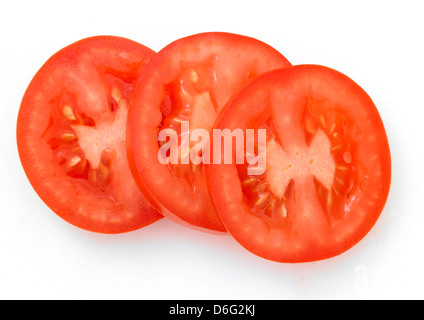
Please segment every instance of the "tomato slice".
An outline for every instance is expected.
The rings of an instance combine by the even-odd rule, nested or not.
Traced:
[[[32,80],[22,100],[17,123],[17,142],[22,165],[34,189],[45,203],[59,216],[70,223],[84,229],[101,233],[121,233],[141,228],[163,217],[148,202],[140,192],[131,175],[126,156],[125,137],[129,98],[135,81],[141,69],[155,53],[145,46],[124,38],[108,36],[86,38],[69,46],[54,55],[45,63]]]
[[[196,129],[210,130],[217,115],[230,97],[247,83],[266,71],[289,66],[287,59],[274,49],[261,41],[240,35],[213,32],[194,35],[175,41],[163,49],[149,61],[135,87],[134,94],[130,103],[128,136],[127,140],[134,176],[140,188],[162,214],[182,224],[205,230],[225,232],[223,225],[213,209],[208,193],[203,165],[184,161],[194,145],[185,139],[185,135]],[[180,146],[179,162],[175,164],[163,165],[158,158],[159,149],[158,134],[170,129],[177,132]],[[190,124],[187,131],[181,130],[181,124],[184,120]]]
[[[258,148],[254,152],[266,162],[265,172],[260,175],[247,174],[248,164],[212,164],[207,166],[210,193],[217,210],[227,230],[240,244],[253,253],[267,259],[280,262],[308,262],[332,257],[349,249],[367,234],[376,222],[385,204],[389,191],[391,176],[391,164],[389,147],[383,123],[373,101],[359,86],[346,76],[334,70],[322,66],[303,65],[270,72],[258,78],[241,91],[221,114],[213,129],[266,129],[266,148],[260,153]]]

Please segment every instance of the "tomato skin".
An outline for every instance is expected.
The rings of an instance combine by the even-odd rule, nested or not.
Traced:
[[[309,108],[322,113],[316,113],[325,117],[321,128],[331,131],[331,119],[336,119],[336,115],[342,114],[344,118],[341,124],[344,129],[332,137],[332,156],[336,161],[337,166],[351,167],[352,179],[343,181],[345,188],[335,201],[340,201],[340,208],[331,204],[327,205],[320,203],[316,180],[297,177],[292,185],[287,188],[284,199],[288,209],[283,218],[268,217],[262,212],[253,210],[243,186],[241,171],[236,165],[219,165],[211,164],[206,167],[210,194],[215,207],[229,233],[247,250],[263,258],[278,262],[294,263],[315,261],[331,258],[348,250],[366,236],[376,223],[385,205],[389,194],[391,179],[391,161],[389,144],[381,118],[374,103],[365,91],[348,77],[332,69],[314,65],[302,65],[269,72],[261,76],[248,85],[227,105],[214,124],[214,129],[234,128],[233,121],[240,114],[245,115],[238,127],[255,129],[264,117],[272,119],[272,123],[278,123],[277,116],[281,119],[293,114],[294,123],[283,127],[287,132],[279,134],[278,139],[287,153],[302,131],[297,126],[303,123],[302,117],[296,118],[296,114],[301,115]],[[343,138],[351,153],[342,158],[337,158],[338,146],[335,142]],[[306,98],[310,96],[318,102],[310,106]],[[325,213],[326,217],[322,223],[316,213]],[[271,103],[263,103],[263,96],[267,97]],[[333,187],[338,183],[335,178]],[[302,218],[302,214],[311,214]]]
[[[202,121],[208,118],[212,126],[214,118],[209,115],[218,112],[227,100],[246,83],[261,73],[277,68],[282,68],[290,65],[286,58],[269,46],[255,39],[229,33],[212,32],[194,35],[174,41],[163,49],[149,61],[137,82],[130,104],[130,110],[127,149],[132,155],[129,159],[134,177],[143,193],[162,214],[183,225],[209,232],[227,232],[213,209],[208,193],[206,179],[203,168],[199,175],[192,179],[196,181],[194,188],[192,183],[179,178],[175,172],[156,161],[159,149],[157,136],[159,129],[167,125],[166,121],[181,110],[186,96],[176,97],[175,92],[182,95],[188,93],[194,96],[193,100],[204,98],[209,99],[217,106],[215,110],[208,112],[208,116],[195,118],[202,123],[199,127],[204,128]],[[192,79],[195,84],[183,91],[179,86],[183,86]],[[196,71],[191,79],[188,74],[192,67]],[[174,170],[186,170],[182,165]],[[166,101],[165,96],[169,96],[170,103]],[[204,95],[198,93],[210,92]],[[163,88],[162,92],[156,88]]]
[[[22,100],[17,121],[17,142],[20,159],[24,170],[33,188],[46,205],[61,218],[75,226],[89,231],[108,234],[122,233],[136,230],[163,218],[148,202],[139,191],[133,180],[126,159],[125,149],[120,141],[107,146],[113,148],[109,156],[104,148],[100,158],[102,162],[96,170],[96,165],[82,158],[83,148],[90,147],[90,138],[83,143],[83,137],[77,134],[103,129],[115,123],[119,113],[122,125],[115,125],[111,135],[125,129],[124,106],[129,97],[133,85],[143,67],[155,52],[140,44],[125,38],[110,36],[98,36],[84,39],[74,43],[59,51],[47,60],[34,77],[28,87]],[[111,102],[123,112],[114,113],[103,109]],[[59,161],[61,157],[66,157],[73,154],[75,147],[79,150],[73,157]],[[118,98],[113,90],[114,86],[120,88]],[[112,100],[108,94],[114,95],[120,104]],[[92,97],[97,103],[85,103]],[[100,135],[98,139],[112,139]],[[87,178],[98,183],[88,182]],[[78,165],[84,162],[86,167]],[[72,108],[66,106],[73,103]]]

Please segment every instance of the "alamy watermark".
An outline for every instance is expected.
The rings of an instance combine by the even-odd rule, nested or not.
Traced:
[[[160,131],[158,137],[160,144],[158,155],[158,159],[161,164],[210,164],[244,164],[247,162],[248,166],[247,170],[249,175],[261,175],[265,172],[266,166],[266,129],[247,129],[243,130],[239,128],[233,130],[227,129],[213,129],[211,133],[207,129],[198,128],[190,130],[189,121],[182,121],[180,134],[175,130],[171,128],[167,128]],[[233,141],[235,141],[235,147],[233,150]]]

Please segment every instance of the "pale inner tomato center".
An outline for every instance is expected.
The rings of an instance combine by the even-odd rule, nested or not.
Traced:
[[[282,199],[289,184],[294,178],[301,176],[314,176],[327,190],[331,189],[335,175],[336,169],[336,165],[333,157],[331,153],[331,142],[325,133],[319,129],[313,138],[309,147],[296,149],[290,152],[286,152],[279,143],[279,142],[272,138],[267,142],[266,155],[266,163],[267,169],[266,174],[266,178],[269,188],[275,198]]]
[[[125,132],[128,109],[128,102],[124,99],[120,99],[118,102],[118,108],[114,115],[114,118],[109,121],[99,121],[96,125],[96,127],[92,127],[83,125],[70,125],[75,132],[78,138],[79,144],[86,158],[95,170],[99,167],[102,157],[103,151],[106,149],[115,150],[117,145],[125,143],[126,135],[126,130]]]
[[[203,140],[199,142],[194,141],[190,141],[189,137],[193,130],[200,129],[204,129],[210,132],[217,116],[217,112],[214,103],[213,104],[209,91],[204,92],[200,93],[193,96],[186,97],[187,101],[186,107],[190,108],[189,122],[189,132],[181,132],[182,141],[180,147],[181,163],[189,163],[189,159],[185,159],[190,157],[190,152],[194,145],[197,145],[198,148],[203,148],[207,142]],[[188,147],[184,148],[188,145]]]
[[[123,86],[118,84],[111,88],[110,95],[106,100],[97,102],[102,108],[102,112],[88,115],[81,111],[89,109],[85,105],[69,99],[60,102],[58,113],[53,114],[48,127],[43,135],[45,139],[52,149],[55,161],[59,164],[60,171],[70,177],[79,179],[83,183],[87,182],[103,192],[107,190],[111,184],[113,173],[112,167],[127,165],[125,148],[126,132],[126,123],[128,111],[128,95]]]

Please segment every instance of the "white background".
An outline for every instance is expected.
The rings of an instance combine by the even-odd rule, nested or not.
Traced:
[[[0,294],[1,299],[364,299],[424,299],[424,212],[423,163],[424,74],[423,1],[167,1],[74,1],[70,2],[54,1],[2,1],[0,5]],[[295,265],[274,263],[257,257],[246,251],[229,236],[215,236],[188,229],[164,219],[146,228],[127,234],[111,236],[90,233],[67,224],[48,209],[33,191],[20,165],[15,138],[16,119],[21,99],[30,80],[43,63],[57,50],[84,37],[107,34],[126,37],[144,44],[157,51],[172,41],[184,36],[204,31],[225,31],[251,36],[266,42],[282,52],[294,64],[313,63],[332,67],[348,75],[362,86],[374,100],[384,121],[391,146],[393,165],[392,187],[388,203],[377,224],[359,244],[340,256],[325,261]]]

